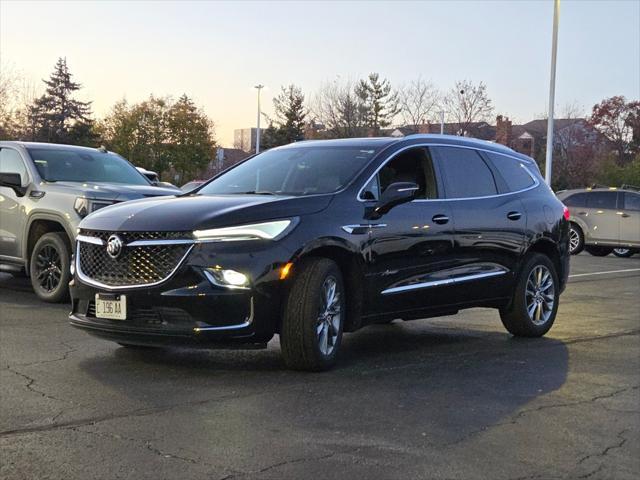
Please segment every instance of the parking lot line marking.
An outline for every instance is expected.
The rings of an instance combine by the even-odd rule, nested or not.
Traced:
[[[636,272],[640,271],[640,268],[635,268],[633,269],[627,269],[608,271],[601,272],[585,273],[570,275],[569,274],[569,278],[573,278],[586,276],[597,275],[609,274],[618,273],[632,272]]]

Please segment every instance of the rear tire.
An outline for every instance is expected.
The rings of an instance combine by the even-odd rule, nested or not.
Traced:
[[[285,301],[280,336],[280,340],[282,356],[287,367],[295,370],[322,371],[331,368],[335,363],[340,348],[346,311],[344,282],[339,267],[332,260],[324,258],[309,258],[297,265],[293,283]]]
[[[632,256],[637,252],[632,249],[628,248],[614,248],[612,253],[616,256],[622,258],[628,258]]]
[[[569,238],[569,251],[571,255],[576,255],[582,252],[584,248],[584,234],[581,228],[577,224],[573,223],[570,223]]]
[[[51,303],[57,303],[67,301],[69,297],[68,285],[71,279],[70,267],[71,249],[66,233],[54,232],[43,234],[36,242],[29,261],[30,277],[33,289],[40,300]]]
[[[593,256],[602,257],[606,256],[613,252],[613,248],[609,247],[606,247],[589,245],[585,247],[586,251]]]
[[[548,257],[538,253],[534,253],[526,261],[522,268],[518,278],[511,302],[508,306],[500,310],[501,320],[506,329],[514,336],[531,337],[539,337],[547,333],[554,323],[558,307],[560,287],[555,267]]]

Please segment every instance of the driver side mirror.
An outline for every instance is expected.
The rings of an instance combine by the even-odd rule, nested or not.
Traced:
[[[411,182],[396,182],[388,186],[382,194],[376,205],[369,210],[366,215],[366,219],[373,220],[378,219],[388,212],[393,208],[398,205],[412,201],[415,197],[419,189],[418,184]]]
[[[24,196],[26,192],[26,188],[22,186],[22,176],[18,173],[0,173],[0,186],[1,186],[13,189],[18,196]]]

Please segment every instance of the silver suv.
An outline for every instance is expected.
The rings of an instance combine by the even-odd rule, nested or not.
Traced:
[[[612,252],[618,256],[627,257],[640,252],[640,193],[635,187],[599,188],[561,191],[557,193],[558,198],[570,209],[570,250],[572,254],[579,254],[583,249],[595,256],[605,256]]]
[[[100,149],[55,144],[0,141],[0,270],[29,276],[35,292],[40,299],[52,303],[67,300],[72,252],[77,227],[82,218],[102,207],[127,200],[176,194],[176,190],[155,186],[129,162],[117,154]]]

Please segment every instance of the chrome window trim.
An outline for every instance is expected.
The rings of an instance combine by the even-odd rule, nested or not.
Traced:
[[[449,285],[475,280],[493,277],[503,275],[508,272],[505,270],[467,275],[455,278],[451,278],[420,283],[390,288],[382,291],[381,294],[385,295],[426,288]]]
[[[480,151],[502,155],[518,162],[528,173],[535,183],[531,186],[521,190],[492,195],[476,197],[443,198],[429,199],[415,199],[410,203],[417,202],[452,201],[467,200],[474,200],[499,197],[521,193],[538,187],[540,184],[539,180],[534,176],[524,163],[532,164],[531,162],[515,157],[512,155],[482,148],[451,144],[431,143],[421,143],[407,146],[400,149],[393,154],[375,170],[373,174],[367,179],[359,190],[356,197],[359,202],[369,202],[373,201],[360,198],[365,188],[386,164],[392,160],[401,153],[412,148],[446,147],[470,149],[476,151]]]
[[[164,278],[156,282],[134,285],[125,285],[111,286],[87,277],[82,271],[80,265],[80,254],[79,243],[76,248],[77,253],[75,257],[76,267],[76,273],[79,279],[84,283],[111,291],[116,291],[130,289],[146,288],[160,285],[170,280],[177,271],[183,264],[187,257],[193,249],[194,245],[191,245],[187,250],[174,269]],[[88,237],[92,239],[96,237]]]

